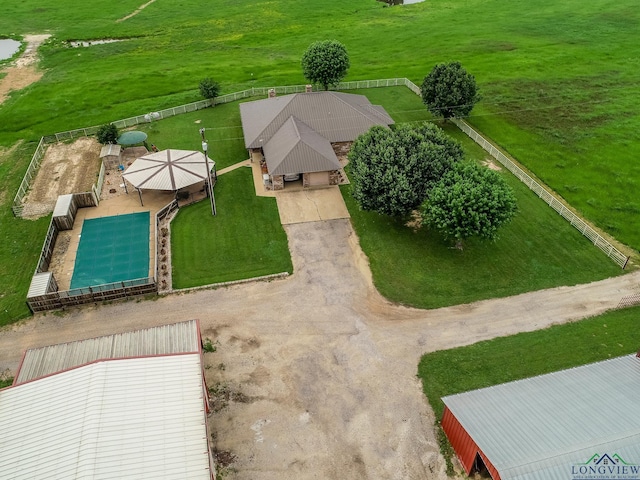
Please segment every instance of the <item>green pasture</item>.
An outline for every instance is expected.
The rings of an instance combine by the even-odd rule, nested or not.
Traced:
[[[204,201],[181,209],[172,223],[171,239],[173,288],[184,288],[285,272],[291,273],[293,269],[289,252],[286,234],[280,223],[276,202],[274,198],[256,196],[250,167],[242,167],[219,177],[215,190],[217,213],[215,217],[211,216],[210,203]]]
[[[144,2],[135,0],[89,2],[80,6],[73,0],[9,0],[0,4],[0,35],[51,33],[53,38],[41,49],[41,65],[46,74],[39,82],[12,95],[0,108],[0,145],[9,146],[19,139],[33,141],[43,134],[94,125],[199,99],[196,86],[201,78],[209,75],[222,83],[222,94],[254,86],[268,86],[304,83],[299,63],[303,50],[314,40],[333,37],[347,45],[352,65],[347,80],[406,77],[418,83],[437,61],[460,60],[477,78],[483,98],[469,120],[496,141],[599,226],[635,249],[640,248],[640,238],[639,153],[640,98],[637,94],[640,44],[637,40],[640,12],[632,0],[555,1],[433,0],[408,6],[388,7],[374,0],[315,0],[312,5],[296,0],[203,3],[196,0],[152,3],[136,15],[120,22]],[[66,40],[116,38],[126,41],[77,49],[67,47]],[[20,167],[25,169],[28,158],[20,158]]]

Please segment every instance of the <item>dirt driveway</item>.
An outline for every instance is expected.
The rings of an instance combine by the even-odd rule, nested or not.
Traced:
[[[438,454],[433,425],[433,416],[416,377],[417,363],[422,353],[573,320],[614,308],[622,296],[640,292],[640,272],[586,285],[534,292],[514,297],[428,311],[390,305],[372,288],[369,268],[348,219],[286,225],[295,273],[288,279],[164,297],[154,301],[132,302],[74,310],[62,316],[42,315],[0,331],[0,369],[16,371],[23,349],[199,317],[204,335],[219,343],[217,351],[205,355],[207,383],[219,392],[219,411],[209,418],[217,449],[236,455],[228,479],[444,479],[444,461]]]

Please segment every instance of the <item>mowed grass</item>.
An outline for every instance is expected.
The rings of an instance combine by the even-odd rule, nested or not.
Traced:
[[[26,304],[26,296],[30,282],[36,266],[50,219],[50,215],[35,221],[15,218],[10,207],[24,173],[20,158],[31,156],[38,145],[31,143],[20,143],[13,149],[8,151],[0,149],[0,178],[3,182],[0,194],[0,326],[11,323],[18,319],[28,316],[30,312]]]
[[[503,170],[502,175],[515,191],[519,210],[515,218],[499,231],[499,239],[495,241],[468,239],[462,251],[455,248],[437,232],[424,228],[415,229],[406,225],[406,219],[398,219],[360,210],[350,194],[350,186],[341,187],[356,232],[363,250],[368,255],[375,284],[380,293],[391,301],[423,308],[434,308],[471,302],[489,298],[508,296],[534,290],[564,285],[574,285],[621,274],[624,272],[560,216],[509,173]],[[445,131],[463,143],[468,161],[482,161],[488,155],[460,131],[449,125]]]
[[[181,209],[172,223],[171,237],[173,288],[185,288],[285,272],[291,273],[293,269],[286,235],[280,223],[275,199],[268,197],[256,197],[250,168],[242,167],[219,177],[215,190],[217,213],[215,217],[211,216],[210,202],[204,201]]]
[[[577,322],[555,326],[542,330],[484,341],[468,346],[425,354],[419,363],[418,374],[423,383],[423,388],[436,415],[437,420],[441,419],[444,407],[441,398],[445,396],[556,371],[636,352],[640,343],[640,306],[613,311]]]

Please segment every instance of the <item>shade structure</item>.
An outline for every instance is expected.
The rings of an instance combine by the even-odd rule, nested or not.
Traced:
[[[128,169],[123,173],[123,177],[138,189],[149,189],[174,191],[206,180],[208,176],[206,157],[202,152],[170,149],[145,155],[136,159]],[[209,168],[213,167],[213,162],[209,160]]]
[[[147,134],[145,132],[135,131],[128,131],[119,136],[117,140],[118,144],[127,146],[128,145],[134,145],[139,144],[145,142],[147,138]]]

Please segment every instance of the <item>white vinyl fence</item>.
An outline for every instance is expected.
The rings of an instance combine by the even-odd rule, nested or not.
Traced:
[[[531,177],[464,121],[460,119],[451,120],[464,132],[503,165],[599,248],[624,269],[630,258],[621,252],[569,209],[547,189]],[[216,97],[214,101],[208,99],[155,112],[112,122],[118,128],[125,128],[207,108],[213,105],[227,103],[255,96],[267,96],[270,89],[279,94],[304,93],[307,85],[294,85],[292,86],[258,87]],[[23,199],[28,191],[31,180],[36,174],[46,150],[46,144],[79,137],[95,135],[99,127],[93,126],[42,137],[17,193],[14,199],[13,208],[14,215],[21,216]],[[391,78],[393,79],[365,80],[339,83],[334,90],[345,90],[397,86],[404,86],[420,97],[421,92],[418,86],[406,78]],[[102,169],[98,184],[98,199],[104,173]]]
[[[625,255],[597,232],[582,219],[565,206],[556,196],[549,191],[541,184],[535,180],[463,120],[459,119],[452,119],[453,122],[465,133],[527,186],[565,219],[613,260],[624,269],[628,263],[629,257]]]

